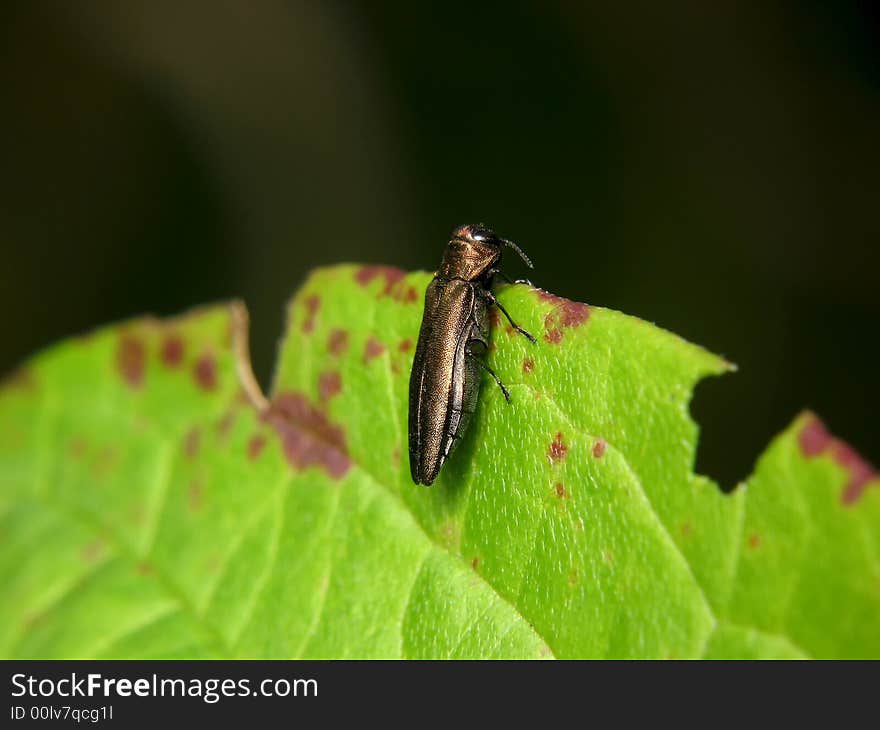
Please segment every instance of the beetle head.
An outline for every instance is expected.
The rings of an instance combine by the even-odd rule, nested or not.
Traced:
[[[470,281],[476,280],[483,276],[500,261],[502,245],[513,248],[531,268],[531,263],[518,247],[511,242],[497,236],[492,229],[482,224],[467,224],[455,228],[445,251],[439,272],[441,276],[449,278],[459,278]]]
[[[470,281],[480,278],[495,264],[499,261],[501,254],[501,246],[492,230],[481,224],[461,225],[454,230],[445,250],[439,273],[446,278],[458,278]]]

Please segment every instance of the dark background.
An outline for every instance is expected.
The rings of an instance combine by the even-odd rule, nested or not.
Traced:
[[[869,2],[610,3],[538,2],[475,7],[475,3],[100,2],[6,2],[0,12],[0,235],[2,243],[0,371],[7,371],[33,351],[61,337],[142,312],[171,314],[199,303],[242,296],[251,308],[254,358],[260,379],[268,381],[286,300],[314,265],[353,260],[433,270],[451,228],[462,222],[482,220],[520,243],[536,262],[533,281],[560,295],[640,315],[734,360],[741,372],[699,385],[693,410],[704,429],[697,467],[729,485],[748,474],[759,450],[803,407],[813,408],[870,459],[880,459],[877,435],[880,225],[880,22]]]

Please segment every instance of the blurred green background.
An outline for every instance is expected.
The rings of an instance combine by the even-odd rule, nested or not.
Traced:
[[[0,29],[2,305],[1,372],[62,336],[144,312],[168,315],[206,301],[242,296],[252,312],[252,348],[259,377],[267,383],[283,323],[283,304],[312,266],[343,261],[381,262],[407,268],[434,269],[453,226],[480,220],[520,243],[535,261],[534,282],[563,296],[639,315],[734,360],[740,373],[700,385],[692,410],[704,429],[697,467],[729,487],[748,473],[759,450],[804,406],[813,408],[876,464],[880,454],[877,436],[880,220],[880,22],[868,2],[616,3],[443,3],[4,2]]]

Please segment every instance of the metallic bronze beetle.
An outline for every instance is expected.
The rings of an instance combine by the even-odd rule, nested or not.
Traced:
[[[460,440],[476,407],[482,370],[488,372],[501,389],[508,403],[511,397],[502,382],[484,361],[488,349],[489,329],[488,306],[496,305],[516,330],[534,343],[534,337],[516,324],[491,291],[494,275],[504,276],[499,269],[503,247],[513,248],[531,269],[532,263],[515,244],[499,237],[482,223],[457,227],[448,243],[439,269],[426,291],[424,311],[410,379],[409,410],[409,453],[412,479],[417,484],[431,485],[456,443]]]

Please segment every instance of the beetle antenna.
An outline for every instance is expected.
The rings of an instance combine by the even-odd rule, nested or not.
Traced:
[[[534,267],[531,261],[527,255],[520,249],[518,245],[509,240],[505,239],[499,239],[500,243],[510,248],[516,252],[527,266],[533,269]]]

